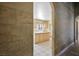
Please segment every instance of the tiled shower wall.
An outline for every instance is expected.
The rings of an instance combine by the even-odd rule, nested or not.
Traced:
[[[33,11],[32,13],[33,9],[33,3],[27,2],[29,3],[24,2],[26,3],[20,3],[16,2],[18,3],[0,3],[0,55],[27,55],[25,56],[29,55],[28,56],[33,54],[33,45],[32,47],[33,39],[33,13],[32,15]]]

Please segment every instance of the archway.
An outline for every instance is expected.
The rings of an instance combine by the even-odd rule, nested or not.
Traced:
[[[34,24],[34,33],[33,34],[34,36],[33,43],[34,41],[33,46],[34,44],[33,49],[34,47],[33,51],[33,55],[36,56],[49,56],[54,55],[54,7],[52,3],[46,2],[34,2],[33,8],[34,6],[33,10],[34,9],[33,13],[34,12],[33,22]]]
[[[79,16],[76,17],[75,26],[75,40],[74,42],[78,47],[79,43]]]

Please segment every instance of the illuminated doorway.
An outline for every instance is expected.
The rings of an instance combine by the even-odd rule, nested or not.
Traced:
[[[54,46],[54,40],[53,42],[54,38],[54,20],[53,19],[55,18],[51,17],[54,15],[51,13],[55,12],[51,9],[53,8],[52,3],[46,2],[34,2],[33,8],[34,6],[33,10],[34,9],[33,13],[34,11],[34,18],[33,16],[34,22],[33,20],[34,24],[34,31],[33,36],[34,34],[34,40],[33,38],[34,44],[33,43],[34,47],[33,52],[34,50],[33,55],[36,56],[52,56],[53,54],[53,52],[51,52],[55,49],[53,48]]]

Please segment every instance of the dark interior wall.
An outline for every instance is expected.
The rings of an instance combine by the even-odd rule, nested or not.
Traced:
[[[71,44],[74,39],[74,13],[73,4],[71,3],[64,2],[66,3],[62,2],[58,2],[60,3],[55,3],[55,17],[56,15],[55,20],[55,43],[54,41],[55,45],[54,43],[55,47],[55,55],[59,53],[65,48]]]
[[[28,55],[28,56],[33,54],[33,50],[32,52],[33,49],[33,45],[32,47],[33,41],[33,11],[32,13],[33,9],[33,3],[27,2],[29,3],[0,3],[0,55]]]
[[[79,2],[75,2],[74,5],[74,9],[75,19],[78,15],[79,17]]]

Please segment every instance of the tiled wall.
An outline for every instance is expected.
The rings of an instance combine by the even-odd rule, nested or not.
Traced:
[[[33,9],[33,3],[28,3],[30,2],[26,3],[27,2],[23,3],[0,3],[0,55],[27,55],[25,56],[29,55],[28,56],[33,54],[33,50],[32,52],[33,48],[33,45],[32,47],[33,43],[33,14],[32,16],[33,12],[32,13]]]

